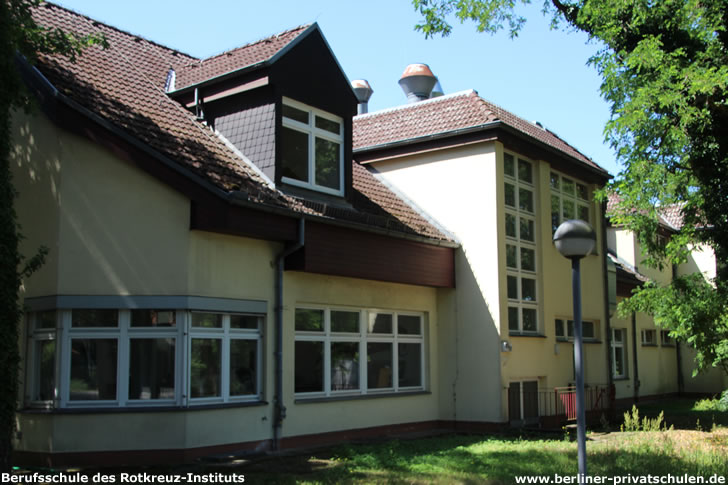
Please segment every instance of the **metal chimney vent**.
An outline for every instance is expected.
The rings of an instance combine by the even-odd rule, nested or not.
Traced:
[[[399,82],[400,85],[407,96],[408,102],[412,103],[428,99],[438,79],[433,74],[428,65],[424,64],[409,64],[405,70]]]
[[[368,101],[373,93],[373,90],[369,84],[367,80],[362,79],[360,80],[353,80],[351,84],[358,101],[357,114],[359,115],[364,114],[368,112]]]

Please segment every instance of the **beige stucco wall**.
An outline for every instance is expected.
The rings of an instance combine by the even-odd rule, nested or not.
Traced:
[[[14,158],[17,184],[21,192],[19,212],[30,246],[42,243],[51,247],[50,263],[27,281],[26,296],[65,295],[186,295],[266,301],[269,309],[264,329],[264,405],[223,409],[121,412],[21,413],[18,418],[19,431],[18,450],[65,452],[191,448],[271,439],[273,418],[274,260],[283,244],[189,230],[189,199],[88,140],[57,129],[41,115],[31,119],[19,118],[19,147]],[[441,419],[442,397],[440,379],[452,373],[447,362],[441,367],[440,337],[452,335],[454,291],[320,275],[286,272],[284,279],[284,399],[289,414],[283,425],[283,437],[324,432]],[[294,310],[299,303],[422,312],[426,323],[426,392],[411,396],[301,404],[293,401]],[[446,303],[447,318],[439,319],[438,302]]]
[[[707,281],[712,281],[716,275],[716,260],[714,250],[708,245],[704,244],[696,245],[690,247],[691,251],[687,262],[678,266],[677,271],[677,275],[685,275],[699,272],[703,274]]]

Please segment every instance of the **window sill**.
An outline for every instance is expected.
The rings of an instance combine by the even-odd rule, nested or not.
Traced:
[[[644,347],[651,347],[656,348],[659,346],[656,344],[652,344],[642,343],[641,346]]]
[[[220,403],[201,405],[192,405],[187,407],[175,406],[144,406],[122,407],[101,407],[97,408],[83,407],[59,408],[52,408],[26,407],[16,411],[21,414],[97,414],[120,413],[137,413],[160,412],[183,412],[248,407],[265,406],[269,404],[267,401],[244,401],[246,402]]]
[[[534,333],[529,333],[517,332],[509,331],[509,336],[514,337],[519,337],[540,338],[546,338],[546,336],[542,334]]]
[[[582,342],[584,343],[582,344],[601,344],[602,340],[598,339],[588,338],[583,338]],[[558,337],[557,336],[556,341],[560,343],[573,343],[575,339],[571,338],[568,338]]]
[[[306,404],[330,402],[363,400],[383,398],[391,398],[412,396],[425,395],[430,395],[432,392],[421,390],[423,391],[392,392],[380,393],[364,394],[320,397],[306,398],[299,398],[294,400],[294,404]]]
[[[622,376],[620,377],[613,377],[613,380],[616,381],[628,381],[631,379],[627,376]]]

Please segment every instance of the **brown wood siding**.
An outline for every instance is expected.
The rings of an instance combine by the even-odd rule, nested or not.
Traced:
[[[286,269],[366,279],[424,286],[453,288],[455,284],[454,273],[454,249],[429,245],[413,241],[317,223],[306,223],[306,239],[304,248],[286,262]]]
[[[289,241],[297,239],[297,219],[280,215],[237,206],[232,206],[221,201],[220,203],[197,204],[193,203],[191,210],[191,229],[208,231],[274,241]]]

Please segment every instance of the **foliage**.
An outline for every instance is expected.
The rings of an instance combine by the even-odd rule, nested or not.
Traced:
[[[700,400],[696,402],[693,408],[696,411],[709,411],[728,412],[728,390],[722,392],[722,396],[719,398],[707,398]]]
[[[74,60],[87,45],[96,43],[106,46],[106,39],[98,36],[80,36],[57,29],[46,29],[36,24],[30,12],[40,4],[41,0],[0,0],[0,94],[0,316],[0,369],[0,378],[0,472],[9,471],[9,461],[15,422],[16,399],[18,394],[18,370],[19,362],[18,337],[18,325],[21,315],[21,309],[18,302],[18,292],[22,281],[41,266],[48,251],[44,247],[23,265],[24,258],[19,253],[18,246],[20,238],[14,207],[15,191],[12,182],[9,163],[11,115],[13,110],[28,107],[30,100],[17,70],[16,52],[32,62],[38,54],[61,54]]]
[[[640,301],[635,306],[662,310],[657,317],[661,325],[671,331],[673,337],[689,341],[700,352],[699,369],[719,364],[726,371],[725,327],[728,317],[728,218],[728,103],[728,4],[720,0],[589,0],[545,0],[544,12],[552,16],[552,24],[566,23],[569,27],[582,31],[598,41],[599,51],[589,61],[602,76],[601,94],[611,105],[611,118],[605,129],[605,137],[614,149],[623,168],[607,190],[619,200],[611,215],[613,224],[622,225],[637,235],[646,257],[644,264],[660,269],[686,262],[690,251],[702,244],[712,246],[718,263],[717,278],[708,285],[698,285],[695,279],[678,279],[672,286],[661,290],[655,284],[637,292]],[[506,28],[515,36],[524,21],[515,14],[516,0],[412,0],[424,21],[415,27],[429,37],[437,34],[448,35],[453,29],[448,20],[475,21],[478,30],[493,33]],[[676,208],[682,219],[667,243],[660,233],[660,217],[670,208]],[[679,302],[679,310],[670,311],[657,300],[668,296]],[[721,328],[719,338],[706,337],[707,330],[714,324]]]
[[[646,432],[667,431],[668,429],[666,424],[664,421],[664,411],[661,411],[659,415],[655,418],[650,418],[645,416],[640,419],[638,408],[633,404],[632,410],[624,413],[624,422],[620,427],[620,431],[626,432],[633,431],[642,431]]]

